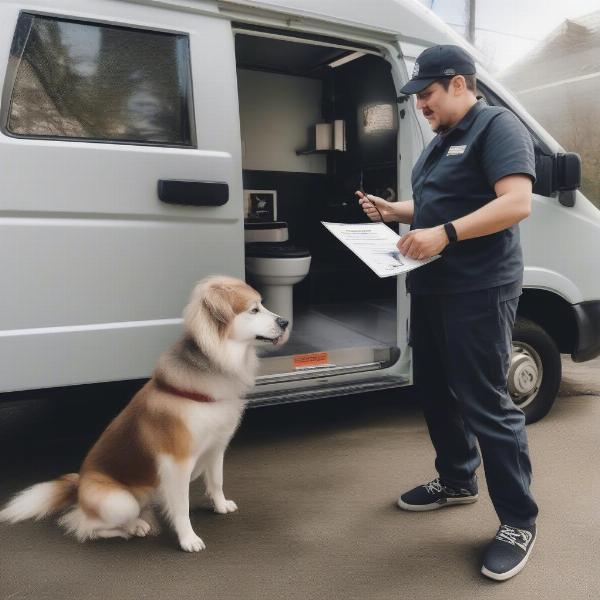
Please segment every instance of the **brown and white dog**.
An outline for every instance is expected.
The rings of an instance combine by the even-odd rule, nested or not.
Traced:
[[[189,483],[201,475],[205,476],[206,490],[219,514],[237,511],[236,503],[225,498],[222,487],[224,453],[240,421],[245,405],[244,395],[253,386],[258,362],[254,346],[258,339],[282,345],[288,338],[287,321],[263,308],[259,294],[243,281],[215,275],[198,283],[184,312],[184,336],[160,357],[152,377],[107,428],[87,455],[79,473],[66,474],[55,480],[34,485],[16,495],[0,513],[0,520],[16,522],[30,518],[38,519],[71,507],[58,522],[80,540],[114,537],[146,536],[156,525],[152,508],[159,505],[175,529],[182,550],[199,552],[206,546],[193,530],[189,516]]]

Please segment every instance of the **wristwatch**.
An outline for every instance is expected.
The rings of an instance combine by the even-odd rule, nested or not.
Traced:
[[[443,226],[447,235],[450,244],[455,243],[458,241],[457,234],[456,230],[454,226],[451,222],[447,222]]]

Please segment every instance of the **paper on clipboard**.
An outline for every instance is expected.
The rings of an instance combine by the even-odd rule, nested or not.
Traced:
[[[416,260],[403,256],[398,250],[396,246],[400,236],[382,222],[350,224],[321,222],[325,227],[381,278],[405,273],[429,263],[438,258],[439,255],[421,260]]]

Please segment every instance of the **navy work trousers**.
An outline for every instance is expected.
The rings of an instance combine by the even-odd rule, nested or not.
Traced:
[[[443,484],[453,487],[471,487],[481,459],[475,442],[479,443],[490,496],[501,523],[519,527],[528,527],[535,523],[538,508],[530,492],[531,471],[524,415],[514,404],[507,391],[507,380],[512,344],[512,333],[521,287],[520,282],[473,292],[450,294],[412,294],[410,339],[413,355],[413,374],[415,387],[421,401],[429,431],[436,453],[436,468]]]

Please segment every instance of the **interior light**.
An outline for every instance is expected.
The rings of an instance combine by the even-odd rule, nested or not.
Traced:
[[[329,63],[329,67],[335,68],[352,61],[361,57],[366,54],[362,52],[355,52]]]
[[[363,107],[362,111],[364,132],[368,134],[383,131],[394,129],[394,107],[390,104],[378,104],[369,106]]]

